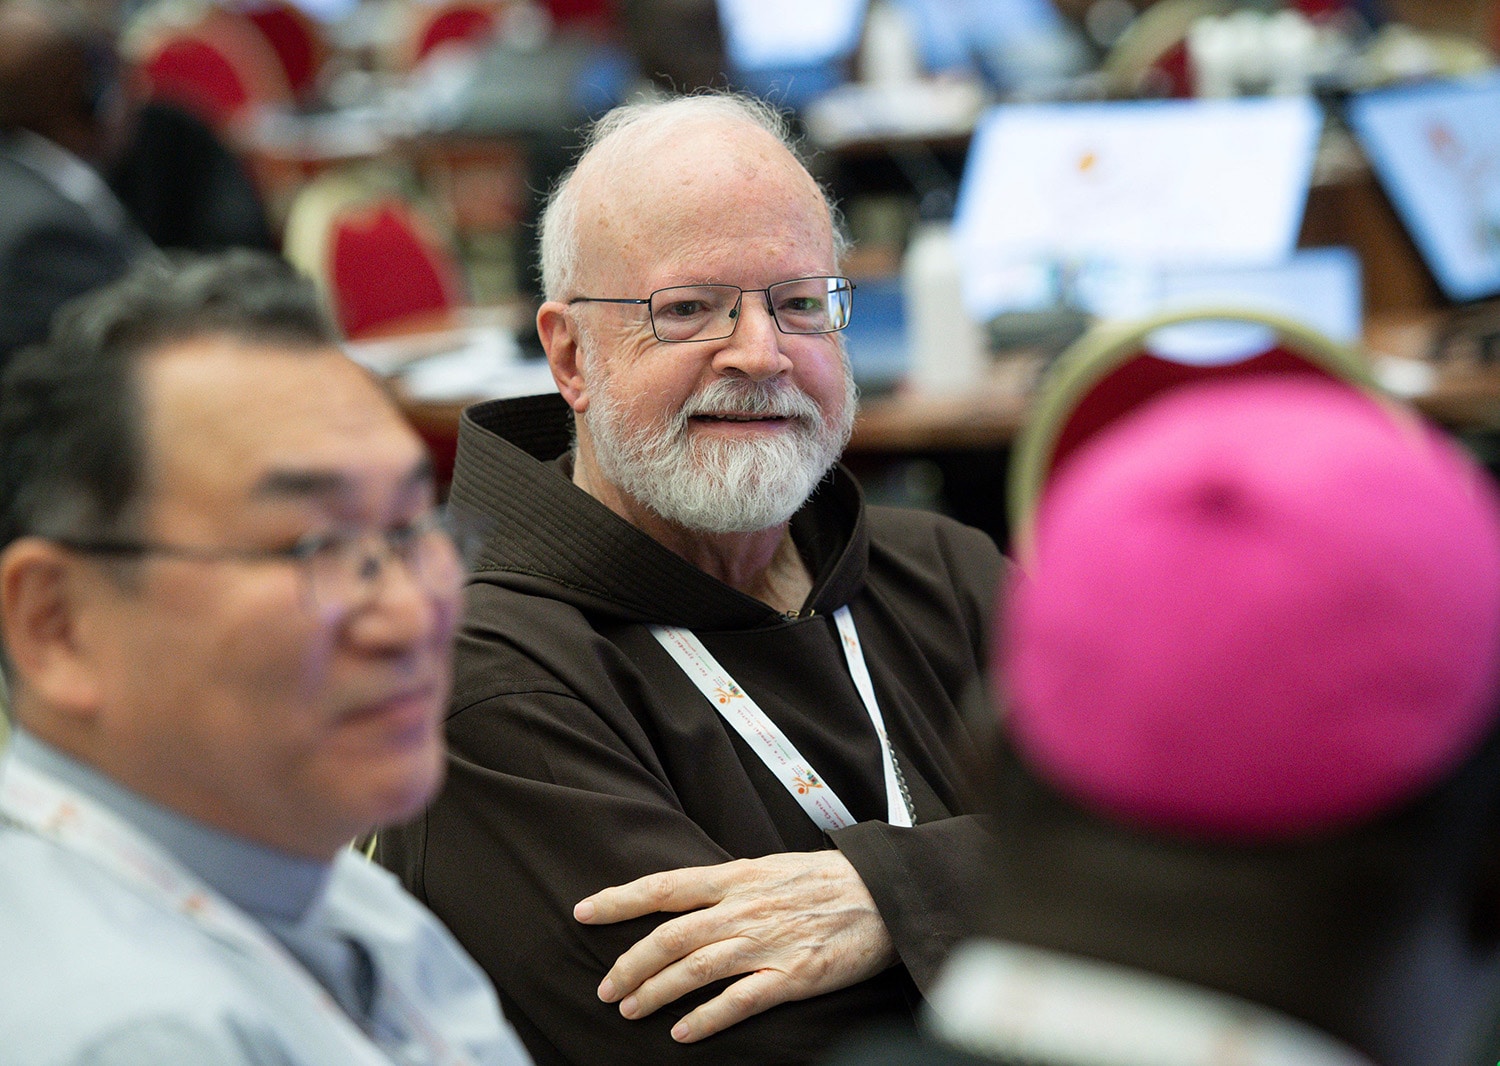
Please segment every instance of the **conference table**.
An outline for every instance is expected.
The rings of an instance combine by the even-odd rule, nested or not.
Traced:
[[[1042,357],[1024,352],[998,355],[986,378],[960,391],[933,393],[901,386],[863,399],[848,450],[852,455],[1000,449],[1008,445],[1025,422],[1034,386],[1045,366]],[[1500,365],[1467,358],[1431,359],[1431,354],[1444,322],[1442,311],[1379,314],[1367,321],[1362,346],[1383,382],[1434,420],[1460,432],[1500,431]],[[530,328],[525,312],[515,308],[492,310],[482,315],[444,315],[395,327],[374,341],[351,346],[355,356],[385,375],[405,414],[431,443],[455,439],[460,413],[468,404],[517,388],[535,392],[548,386],[545,371],[532,360],[519,359],[520,375],[498,377],[498,388],[466,395],[433,397],[410,388],[407,375],[425,360],[449,354],[483,330],[517,331]]]

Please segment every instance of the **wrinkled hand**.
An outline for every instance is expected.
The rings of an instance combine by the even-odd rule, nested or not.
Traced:
[[[695,989],[742,973],[747,975],[681,1019],[671,1032],[677,1042],[698,1041],[780,1003],[838,990],[873,976],[897,960],[887,929],[866,887],[848,860],[836,850],[808,853],[790,853],[651,874],[622,886],[604,889],[576,904],[574,918],[586,924],[609,924],[660,912],[687,912],[665,922],[619,957],[598,988],[603,1002],[618,1002],[624,1018],[642,1018]]]

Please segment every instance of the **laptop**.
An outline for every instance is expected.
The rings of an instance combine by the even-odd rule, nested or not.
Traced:
[[[718,17],[730,76],[735,85],[784,106],[798,109],[845,81],[863,31],[868,0],[717,0]]]
[[[1347,118],[1377,177],[1445,297],[1457,304],[1500,296],[1500,74],[1364,93],[1349,100]]]

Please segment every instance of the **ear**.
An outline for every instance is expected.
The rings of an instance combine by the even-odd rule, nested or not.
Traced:
[[[560,393],[577,415],[583,413],[588,405],[588,395],[581,363],[581,354],[578,332],[565,304],[557,301],[547,301],[539,308],[536,321],[538,334],[546,354],[551,371]]]
[[[86,594],[80,562],[49,541],[25,536],[12,543],[0,557],[0,619],[8,655],[30,703],[75,718],[90,718],[97,708],[100,695],[96,671],[81,636],[86,629],[82,618],[92,597]]]

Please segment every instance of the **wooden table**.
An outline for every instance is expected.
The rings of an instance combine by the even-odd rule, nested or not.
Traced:
[[[1039,367],[1034,359],[999,363],[990,377],[976,386],[950,394],[926,394],[904,389],[863,400],[849,448],[854,453],[981,449],[1007,445],[1023,425],[1029,408],[1029,387]],[[1433,390],[1412,400],[1414,405],[1441,423],[1462,430],[1500,430],[1500,366],[1484,367],[1458,362],[1435,365],[1437,376]],[[1389,315],[1371,321],[1365,335],[1366,349],[1374,357],[1385,356],[1422,360],[1430,350],[1441,316],[1426,313],[1417,315]],[[469,401],[421,401],[405,396],[397,386],[396,393],[405,411],[427,434],[456,433],[459,415]]]
[[[864,401],[849,448],[851,452],[917,452],[935,450],[993,449],[1007,445],[1023,426],[1029,410],[1031,387],[1040,368],[1035,360],[1021,360],[1008,365],[1003,360],[991,377],[973,388],[951,395],[933,395],[904,390]],[[1366,327],[1363,347],[1372,359],[1408,360],[1428,365],[1435,376],[1429,390],[1410,399],[1413,405],[1433,419],[1458,431],[1500,431],[1500,365],[1485,365],[1472,360],[1429,361],[1444,315],[1429,312],[1389,313],[1373,317]]]

